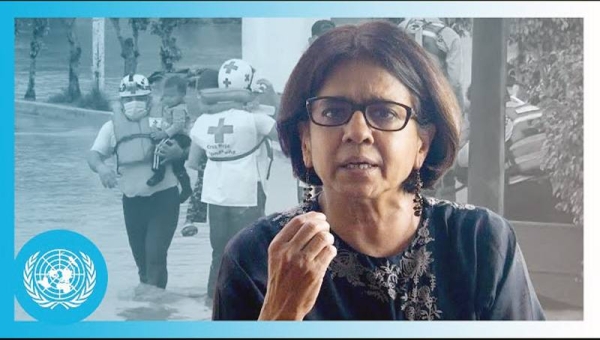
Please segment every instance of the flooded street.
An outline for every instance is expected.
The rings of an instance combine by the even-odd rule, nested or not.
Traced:
[[[81,119],[52,119],[15,112],[15,253],[33,236],[47,230],[61,228],[79,232],[96,244],[105,257],[109,273],[108,288],[103,302],[87,320],[205,320],[210,318],[210,310],[203,305],[211,253],[207,225],[201,226],[196,237],[184,238],[180,233],[187,209],[187,202],[181,206],[180,222],[169,252],[169,283],[164,294],[148,294],[151,298],[133,301],[133,291],[138,282],[137,271],[128,243],[123,218],[120,190],[103,188],[97,175],[90,170],[85,158],[100,127],[100,123],[91,123]],[[176,32],[184,52],[180,67],[218,67],[222,61],[241,55],[241,30],[240,25],[188,26]],[[37,59],[36,91],[39,102],[44,102],[67,86],[68,76],[68,63],[66,57],[68,43],[64,36],[64,26],[57,20],[52,20],[50,34],[44,38],[42,49]],[[119,44],[112,25],[106,22],[106,88],[108,97],[115,99],[123,65]],[[29,67],[29,54],[30,32],[26,31],[15,38],[15,99],[22,99],[27,87]],[[75,21],[82,50],[80,82],[82,92],[87,93],[91,87],[91,20],[82,18]],[[160,43],[157,36],[146,33],[140,36],[139,72],[149,74],[160,69],[158,50]],[[17,320],[32,320],[15,302],[15,316]],[[124,34],[131,34],[128,25],[122,20]],[[192,182],[197,176],[191,171]]]
[[[166,292],[152,292],[141,300],[134,300],[134,289],[138,283],[137,270],[128,243],[123,218],[120,192],[116,189],[105,189],[96,174],[89,169],[85,157],[100,126],[86,123],[82,120],[58,120],[16,113],[15,119],[15,254],[32,236],[50,229],[69,229],[82,234],[95,243],[104,256],[107,263],[109,277],[106,295],[98,309],[87,320],[209,320],[211,311],[204,305],[211,254],[207,225],[200,225],[199,232],[195,237],[182,237],[180,231],[183,225],[188,202],[182,204],[178,228],[170,248],[168,262],[169,280]],[[293,204],[295,197],[295,187],[291,186],[291,169],[282,158],[277,158],[273,166],[273,173],[269,185],[269,199],[267,203],[267,213],[284,208],[288,204]],[[16,303],[15,316],[17,320],[31,320],[29,316]],[[194,183],[197,177],[193,171],[188,171]]]
[[[199,234],[192,238],[184,238],[177,232],[169,252],[169,281],[167,295],[162,307],[151,301],[133,301],[133,289],[137,283],[137,270],[131,254],[124,225],[121,203],[121,193],[116,189],[105,189],[101,184],[97,175],[88,168],[85,158],[99,126],[75,126],[73,122],[53,120],[21,115],[16,115],[15,150],[15,248],[17,252],[26,241],[37,234],[47,230],[59,228],[72,230],[87,236],[100,250],[106,259],[109,275],[109,283],[104,301],[89,319],[94,320],[137,319],[207,319],[211,316],[199,298],[186,298],[186,294],[200,295],[204,293],[210,259],[210,247],[207,228],[200,228]],[[16,319],[27,318],[20,308],[16,310]],[[169,303],[178,304],[180,311],[168,307]],[[182,223],[186,209],[181,209]]]

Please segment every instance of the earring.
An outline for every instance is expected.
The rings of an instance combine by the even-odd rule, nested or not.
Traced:
[[[304,197],[303,202],[305,206],[308,206],[313,196],[312,194],[313,190],[313,186],[310,184],[309,183],[309,172],[308,168],[306,171],[305,182],[307,185],[307,186],[303,188],[304,192],[303,195]]]
[[[423,198],[421,192],[421,188],[422,190],[423,183],[421,179],[420,172],[419,170],[416,170],[416,182],[415,199],[414,197],[413,201],[415,204],[413,208],[414,210],[414,215],[417,216],[421,216],[423,205]]]

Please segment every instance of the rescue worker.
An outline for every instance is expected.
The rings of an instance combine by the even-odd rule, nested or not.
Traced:
[[[89,152],[87,161],[92,171],[97,173],[104,187],[111,188],[118,186],[123,194],[122,199],[124,219],[129,243],[138,271],[140,286],[148,285],[164,289],[168,282],[167,255],[177,224],[179,213],[179,200],[178,181],[174,174],[170,163],[166,163],[165,175],[163,180],[154,186],[148,186],[146,182],[153,174],[152,168],[153,152],[151,120],[152,104],[152,91],[147,78],[139,74],[133,74],[124,77],[120,83],[119,92],[120,101],[113,107],[113,117],[102,126]],[[115,155],[116,170],[110,167],[104,162]]]
[[[263,105],[252,105],[253,109],[231,108],[216,113],[206,112],[199,116],[190,132],[192,143],[187,166],[196,169],[198,161],[205,155],[209,158],[204,173],[201,201],[208,204],[208,217],[210,228],[210,241],[212,248],[212,262],[207,287],[207,299],[206,304],[212,306],[212,298],[216,287],[214,287],[225,245],[238,231],[265,215],[265,204],[266,200],[265,185],[269,169],[265,144],[268,139],[277,139],[275,121],[271,116],[274,112],[274,107]],[[219,70],[218,79],[219,89],[223,89],[221,102],[227,102],[241,90],[250,91],[253,83],[254,70],[245,60],[231,59],[222,64]],[[219,91],[213,91],[212,95],[218,95]]]

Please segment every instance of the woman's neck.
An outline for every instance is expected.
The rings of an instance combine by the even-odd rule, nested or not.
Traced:
[[[413,204],[414,194],[399,192],[387,195],[374,199],[361,199],[325,189],[319,197],[319,202],[333,231],[347,243],[360,252],[370,256],[379,257],[391,256],[400,252],[407,247],[417,229],[419,222],[419,217],[414,216]]]

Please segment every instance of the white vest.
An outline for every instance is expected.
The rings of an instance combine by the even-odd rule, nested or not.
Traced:
[[[190,136],[193,142],[204,149],[209,159],[205,169],[201,201],[206,203],[223,206],[247,207],[257,205],[257,183],[260,179],[257,164],[258,150],[240,159],[222,161],[218,160],[234,158],[250,151],[262,140],[262,136],[258,136],[253,114],[243,110],[233,109],[214,114],[203,114],[199,116],[190,132]]]

